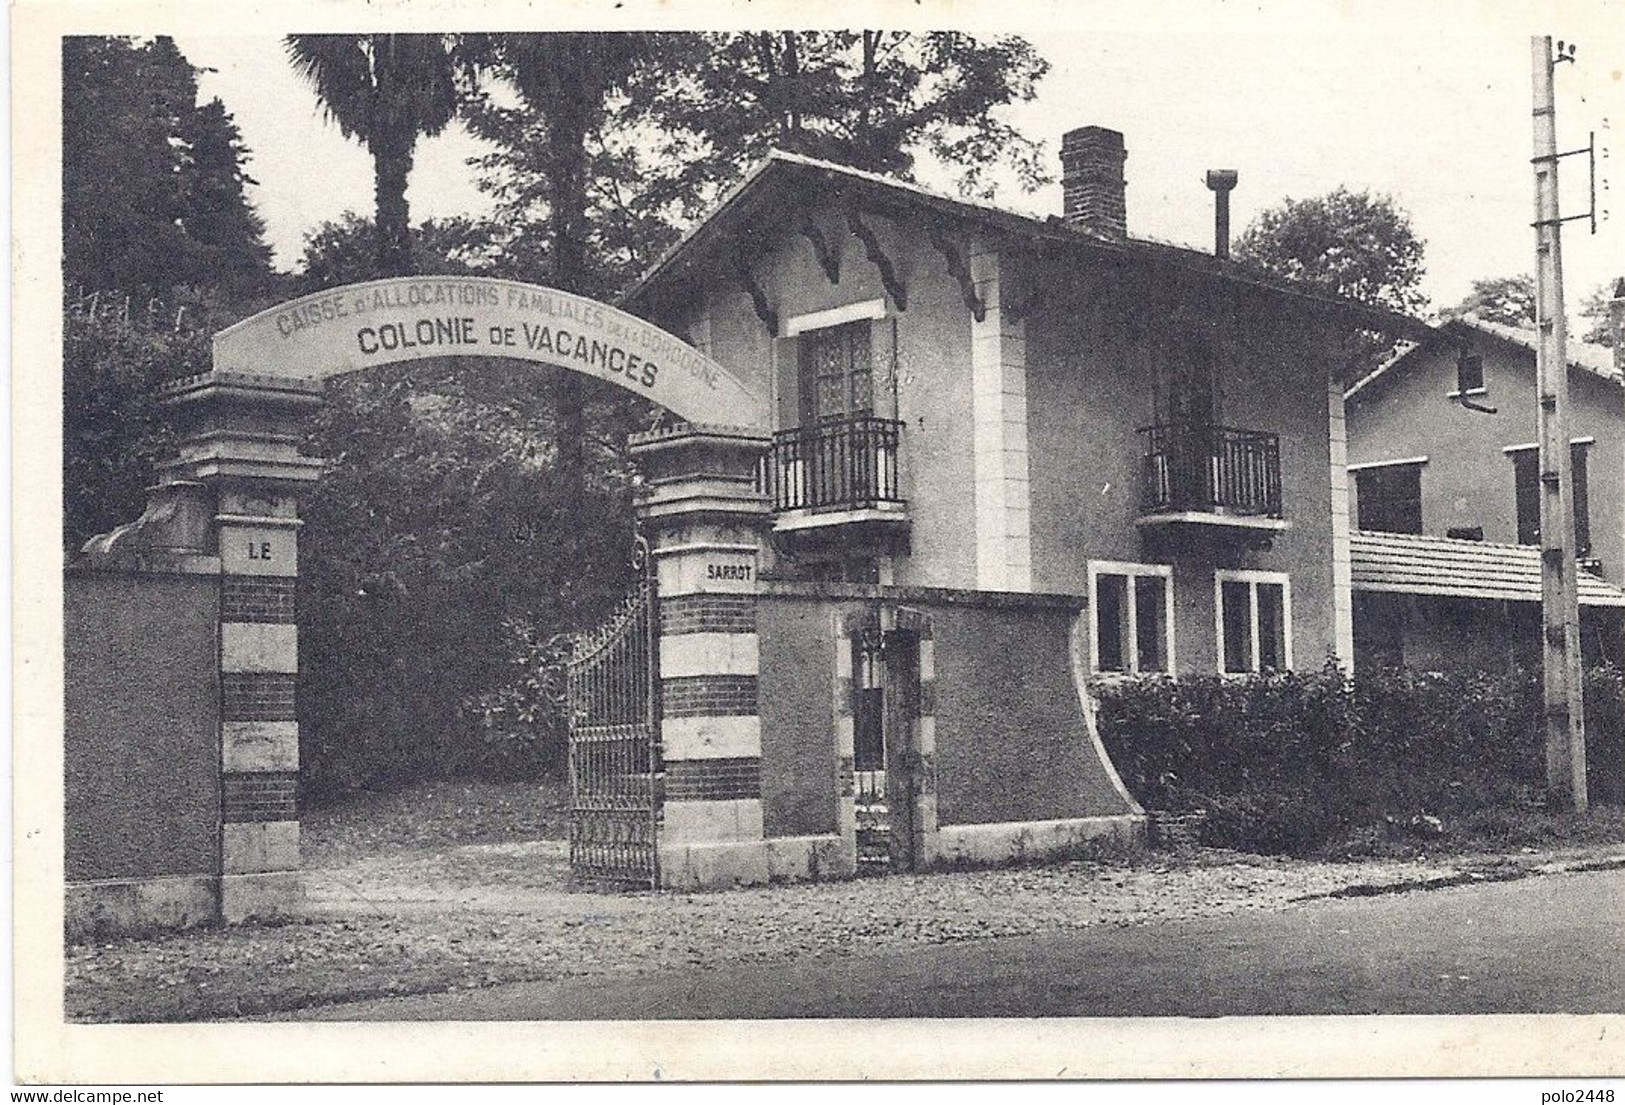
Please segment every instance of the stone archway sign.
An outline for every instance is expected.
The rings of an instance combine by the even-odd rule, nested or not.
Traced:
[[[300,898],[298,628],[299,497],[326,465],[301,453],[305,418],[321,404],[321,379],[375,367],[441,356],[493,357],[551,365],[608,381],[663,407],[678,421],[633,437],[629,448],[647,478],[639,498],[663,602],[671,602],[690,638],[669,645],[663,628],[659,653],[685,689],[709,681],[704,701],[742,695],[743,662],[755,673],[757,633],[738,628],[738,607],[753,596],[762,530],[772,514],[756,478],[770,429],[768,398],[678,337],[607,304],[540,286],[492,278],[422,276],[337,287],[272,307],[214,335],[212,371],[178,379],[164,388],[179,454],[161,466],[142,517],[89,541],[76,571],[104,574],[75,610],[106,610],[125,627],[125,609],[153,611],[153,649],[174,692],[145,688],[129,702],[102,693],[123,675],[117,650],[77,685],[94,689],[71,699],[96,739],[70,744],[91,779],[133,779],[131,761],[156,777],[170,771],[177,739],[205,770],[179,787],[181,806],[201,812],[191,822],[138,787],[123,808],[206,842],[178,869],[164,856],[126,848],[78,856],[97,877],[68,886],[69,931],[275,916],[293,910]],[[715,800],[676,805],[659,830],[658,854],[670,857],[670,884],[711,885],[769,877],[759,804],[733,793],[746,760],[760,761],[759,719],[729,708],[717,717],[677,717],[660,738],[679,778]],[[152,695],[184,698],[199,686],[196,709],[173,741],[169,720],[153,733]],[[720,728],[733,735],[728,760],[696,745],[690,731]],[[103,792],[80,790],[81,805],[99,810]],[[747,807],[755,813],[723,826],[724,814]],[[151,840],[168,848],[175,835],[159,833]],[[190,654],[165,639],[194,642]],[[165,617],[191,628],[185,637]]]
[[[392,363],[455,355],[511,358],[556,366],[608,381],[664,407],[684,421],[766,429],[769,424],[768,400],[720,365],[673,334],[608,304],[538,285],[485,277],[411,276],[360,283],[316,293],[272,307],[217,333],[212,342],[214,371],[286,378],[319,379]]]

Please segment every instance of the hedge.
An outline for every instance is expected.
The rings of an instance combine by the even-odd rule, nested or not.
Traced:
[[[1304,853],[1356,830],[1539,803],[1544,799],[1544,751],[1539,673],[1426,673],[1392,670],[1363,673],[1350,681],[1331,666],[1320,672],[1252,677],[1143,678],[1115,681],[1098,687],[1100,733],[1124,782],[1147,809],[1209,811],[1204,839],[1213,844],[1269,853]],[[1603,666],[1587,674],[1589,790],[1595,802],[1620,803],[1625,793],[1625,681],[1617,668]]]

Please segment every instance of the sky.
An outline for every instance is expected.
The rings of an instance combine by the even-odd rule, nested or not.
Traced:
[[[1238,234],[1263,208],[1347,186],[1392,195],[1426,243],[1425,291],[1436,308],[1459,301],[1474,279],[1533,271],[1530,34],[1568,35],[1580,44],[1576,63],[1557,69],[1559,148],[1581,147],[1597,131],[1599,178],[1625,159],[1625,2],[1614,0],[1524,6],[1504,0],[1447,0],[1409,8],[1381,0],[1246,4],[1200,0],[1031,6],[1028,14],[987,24],[989,8],[944,1],[888,11],[916,24],[1024,34],[1052,66],[1032,102],[1008,108],[1005,117],[1029,137],[1044,140],[1057,177],[1059,135],[1075,126],[1099,123],[1126,133],[1129,233],[1207,249],[1213,245],[1212,196],[1202,182],[1207,168],[1238,169],[1231,219]],[[307,233],[346,211],[371,212],[373,167],[362,146],[341,136],[287,62],[277,32],[309,28],[273,25],[253,33],[173,32],[185,56],[202,67],[201,94],[221,97],[252,151],[250,197],[265,219],[279,268],[295,266]],[[414,220],[489,210],[466,160],[480,150],[475,140],[455,129],[420,143],[408,195]],[[1593,236],[1584,220],[1564,227],[1566,291],[1571,313],[1584,293],[1625,271],[1625,174],[1609,182],[1622,202]],[[1024,194],[1011,182],[995,199],[1004,207],[1043,214],[1060,211],[1059,185]],[[1564,213],[1580,214],[1588,207],[1586,157],[1562,163]],[[428,25],[465,30],[447,18]],[[773,9],[754,6],[766,26]]]

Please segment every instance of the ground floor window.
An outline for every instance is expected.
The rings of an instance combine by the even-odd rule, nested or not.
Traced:
[[[1513,463],[1516,518],[1519,544],[1536,545],[1541,543],[1541,514],[1539,456],[1537,446],[1510,446],[1504,450],[1511,458]],[[1587,459],[1591,439],[1578,439],[1571,442],[1571,474],[1574,523],[1575,555],[1582,560],[1591,556]]]
[[[1421,479],[1424,459],[1414,459],[1350,467],[1355,480],[1357,528],[1367,531],[1419,534],[1423,533]]]
[[[1130,673],[1170,672],[1173,667],[1173,615],[1171,567],[1166,565],[1096,561],[1089,564],[1090,600],[1095,619],[1090,658],[1094,671]]]
[[[1290,583],[1286,573],[1221,569],[1216,572],[1216,625],[1219,649],[1219,670],[1224,673],[1245,673],[1288,670],[1292,667]]]

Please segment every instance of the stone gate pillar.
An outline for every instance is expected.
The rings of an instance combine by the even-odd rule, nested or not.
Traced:
[[[207,550],[218,558],[221,576],[219,622],[221,829],[220,912],[227,923],[283,913],[300,899],[298,809],[299,732],[295,709],[298,658],[295,607],[298,555],[298,492],[320,476],[325,462],[298,454],[302,423],[321,402],[319,382],[210,371],[172,384],[165,401],[173,412],[179,439],[179,458],[166,465],[157,495],[177,495],[192,502],[192,514],[208,521]]]
[[[646,480],[637,511],[654,556],[659,598],[660,728],[665,776],[663,811],[656,838],[663,886],[696,889],[766,881],[770,874],[761,797],[761,729],[757,706],[758,648],[756,601],[763,535],[771,517],[770,506],[758,487],[757,470],[770,439],[765,432],[733,427],[687,424],[632,436],[631,447]]]

